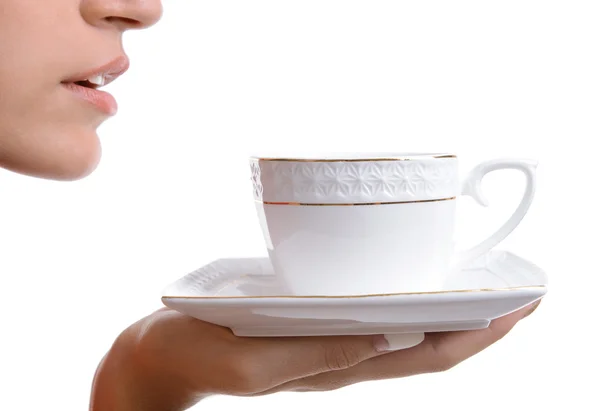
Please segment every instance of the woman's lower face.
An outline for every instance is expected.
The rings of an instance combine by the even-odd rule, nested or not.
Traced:
[[[122,35],[126,29],[147,27],[159,20],[162,10],[160,0],[133,0],[126,2],[115,0],[46,0],[42,2],[25,2],[21,0],[3,0],[0,16],[0,166],[20,173],[53,179],[70,180],[82,178],[95,169],[101,156],[101,149],[96,130],[107,119],[116,113],[116,102],[107,94],[97,90],[102,84],[114,80],[128,69],[128,61],[122,46]]]

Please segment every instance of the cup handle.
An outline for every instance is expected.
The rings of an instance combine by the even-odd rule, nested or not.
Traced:
[[[513,169],[521,171],[526,175],[526,185],[524,194],[518,207],[509,219],[492,235],[477,245],[467,250],[457,252],[454,256],[454,260],[451,267],[455,270],[460,270],[491,249],[507,237],[519,224],[527,212],[532,202],[536,187],[536,172],[537,162],[533,160],[523,159],[498,159],[485,162],[478,165],[471,171],[463,182],[462,186],[461,195],[466,195],[471,197],[482,206],[487,207],[489,203],[483,194],[481,189],[482,181],[485,175],[493,171],[505,169]]]

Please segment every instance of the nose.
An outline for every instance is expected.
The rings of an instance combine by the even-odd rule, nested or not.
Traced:
[[[104,26],[109,25],[114,26],[123,31],[133,29],[141,29],[149,27],[153,25],[159,21],[162,15],[162,0],[81,0],[81,13],[84,19],[90,24],[96,26]]]

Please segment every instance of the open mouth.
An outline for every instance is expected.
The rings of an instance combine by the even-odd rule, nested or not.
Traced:
[[[129,62],[126,56],[121,56],[101,67],[74,75],[66,79],[61,82],[62,86],[69,90],[101,111],[109,115],[114,115],[117,110],[117,103],[113,96],[106,92],[99,89],[111,83],[121,75],[126,72],[129,66]]]
[[[98,88],[98,85],[93,84],[86,80],[87,81],[80,81],[73,83],[76,85],[87,88],[96,89]]]
[[[73,79],[69,81],[63,81],[62,84],[65,88],[71,91],[84,100],[90,103],[106,114],[113,115],[117,112],[117,103],[113,96],[99,89],[101,87],[109,83],[112,79],[105,75],[94,75],[96,76],[81,80],[77,79]]]
[[[105,77],[102,75],[98,75],[91,78],[83,80],[71,82],[74,84],[79,86],[96,90],[106,84]]]

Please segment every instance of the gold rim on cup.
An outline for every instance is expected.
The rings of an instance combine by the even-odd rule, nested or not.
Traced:
[[[429,159],[442,159],[457,158],[456,154],[445,154],[441,153],[437,154],[431,153],[412,153],[414,154],[407,153],[398,155],[364,158],[305,158],[299,157],[295,158],[291,157],[290,158],[284,157],[268,157],[250,156],[251,161],[266,162],[368,162],[391,161],[415,161]]]

